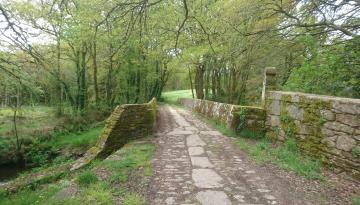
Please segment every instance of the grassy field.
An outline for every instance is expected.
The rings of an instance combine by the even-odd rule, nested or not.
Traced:
[[[43,106],[25,106],[18,112],[18,128],[19,132],[24,136],[28,136],[35,131],[44,131],[53,129],[53,127],[60,123],[62,119],[57,118],[55,115],[55,108],[51,107]],[[0,108],[0,137],[5,137],[12,136],[13,128],[13,109],[6,107],[8,108]]]
[[[188,90],[180,90],[164,92],[162,93],[162,97],[164,101],[165,102],[171,104],[176,104],[178,98],[192,98],[192,93],[190,89]]]

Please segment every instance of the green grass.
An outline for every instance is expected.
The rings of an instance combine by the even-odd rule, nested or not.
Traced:
[[[360,205],[360,195],[356,196],[355,196],[352,201],[352,205]]]
[[[98,126],[96,127],[88,130],[77,134],[78,133],[69,133],[56,135],[52,140],[47,143],[53,147],[53,148],[58,149],[64,148],[66,146],[72,148],[87,148],[91,145],[95,143],[101,133],[103,129],[103,126]]]
[[[150,160],[153,154],[155,148],[153,144],[149,144],[135,145],[129,144],[122,148],[119,154],[122,156],[122,160],[107,160],[102,162],[100,166],[107,167],[112,173],[112,181],[118,181],[123,182],[127,181],[129,175],[131,171],[141,167],[143,168],[143,174],[146,176],[150,176],[153,174],[151,169]]]
[[[290,170],[294,172],[298,175],[302,176],[308,179],[312,179],[323,180],[325,179],[321,172],[321,165],[320,161],[311,158],[303,154],[298,147],[295,139],[291,138],[287,139],[283,145],[274,146],[268,139],[264,138],[251,137],[252,140],[238,136],[235,132],[227,128],[223,123],[219,123],[213,120],[205,119],[203,120],[218,130],[223,134],[232,138],[236,138],[236,142],[240,148],[249,154],[256,162],[260,164],[268,162],[272,162],[281,168],[286,170]]]
[[[77,196],[73,198],[69,198],[53,201],[49,201],[45,204],[56,205],[81,205],[85,204],[98,205],[110,205],[114,204],[112,198],[112,193],[111,188],[108,183],[101,182],[97,182],[86,187],[82,187],[80,191],[80,194],[76,195]]]
[[[18,125],[19,133],[26,136],[32,134],[33,130],[46,129],[51,128],[55,126],[61,121],[55,115],[55,108],[46,106],[23,106],[18,113]],[[13,109],[8,107],[4,108],[0,108],[0,136],[5,137],[9,136],[9,134],[13,129],[12,119],[13,115]]]
[[[126,205],[144,205],[146,204],[145,201],[141,195],[134,193],[126,193],[124,197],[123,198],[123,204]]]
[[[171,104],[176,104],[178,98],[192,98],[192,94],[191,90],[175,90],[177,91],[173,91],[163,92],[162,95],[161,95],[164,101],[165,102]]]
[[[98,178],[95,173],[90,170],[86,170],[78,176],[77,181],[79,185],[85,187],[95,183],[98,181]]]
[[[59,191],[61,187],[51,184],[37,190],[25,189],[15,194],[8,197],[2,196],[0,194],[0,205],[28,205],[43,204],[47,204],[46,201],[50,198],[57,192]]]

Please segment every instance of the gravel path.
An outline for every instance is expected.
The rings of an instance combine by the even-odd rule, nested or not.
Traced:
[[[304,205],[312,203],[306,199],[305,195],[298,191],[285,181],[265,169],[259,167],[254,163],[233,143],[231,139],[223,135],[192,115],[190,112],[183,109],[166,106],[162,106],[160,109],[158,126],[157,151],[153,160],[154,176],[150,185],[150,204],[162,205],[181,204],[225,205],[236,204],[250,205],[263,204],[279,204],[290,205],[300,204]]]

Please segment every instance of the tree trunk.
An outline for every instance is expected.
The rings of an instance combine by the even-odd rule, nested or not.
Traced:
[[[93,44],[93,50],[92,54],[93,62],[93,76],[94,86],[95,98],[96,106],[99,106],[99,93],[98,89],[97,74],[98,71],[97,66],[97,50],[96,35]]]
[[[57,73],[58,79],[61,79],[61,61],[60,63],[61,57],[61,45],[60,38],[61,37],[57,36]],[[62,84],[60,80],[58,80],[58,87],[59,91],[58,95],[59,97],[58,112],[57,114],[61,116],[63,113],[63,101],[62,88]]]
[[[197,67],[195,74],[195,87],[197,99],[204,99],[204,73],[205,69],[203,64],[199,64]]]
[[[189,66],[188,70],[190,83],[190,84],[192,95],[193,100],[195,98],[194,93],[193,85],[191,71]]]

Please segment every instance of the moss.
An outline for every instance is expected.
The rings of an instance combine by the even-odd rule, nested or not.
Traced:
[[[353,147],[351,151],[352,156],[355,158],[360,158],[360,147]]]
[[[297,105],[299,108],[304,110],[303,119],[300,123],[308,126],[306,128],[309,133],[304,139],[300,139],[297,136],[297,140],[301,149],[305,151],[308,154],[320,158],[323,162],[327,163],[328,159],[322,152],[324,146],[321,142],[324,137],[321,131],[322,127],[326,121],[322,116],[320,111],[326,109],[330,110],[332,106],[331,102],[324,101],[315,99],[308,99],[304,96],[300,96]],[[294,120],[289,117],[287,111],[287,107],[292,104],[290,95],[283,95],[281,99],[281,127],[284,131],[286,133],[286,137],[292,136],[296,137],[296,134],[299,133],[300,127],[297,126]]]

